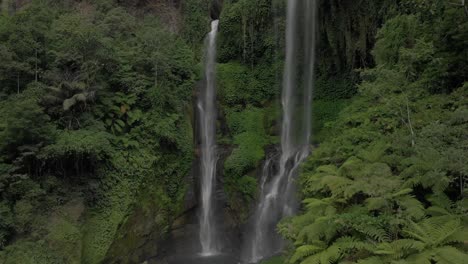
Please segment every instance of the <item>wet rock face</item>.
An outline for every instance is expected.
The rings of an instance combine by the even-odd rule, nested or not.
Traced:
[[[223,1],[224,0],[213,0],[212,4],[211,5],[210,11],[210,15],[213,20],[215,20],[219,19],[222,7]]]
[[[163,241],[168,228],[166,219],[164,219],[164,213],[160,210],[158,204],[143,202],[135,208],[124,224],[120,227],[114,240],[108,252],[104,263],[141,263],[150,257],[155,255],[159,250],[161,242]]]
[[[183,210],[182,214],[185,214],[191,211],[198,206],[198,191],[197,193],[198,187],[198,177],[197,177],[199,169],[199,165],[196,160],[198,160],[198,158],[194,159],[190,173],[185,177],[185,182],[187,186],[186,192],[184,198]]]

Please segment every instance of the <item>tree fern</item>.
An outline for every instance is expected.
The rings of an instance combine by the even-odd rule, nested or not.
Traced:
[[[331,246],[330,246],[324,250],[317,253],[309,256],[305,258],[302,262],[299,263],[303,264],[329,264],[334,263],[342,257],[342,254],[338,246],[333,245]]]
[[[321,247],[309,245],[299,247],[296,251],[292,258],[290,259],[290,263],[297,263],[299,259],[304,259],[301,264],[315,263],[322,264],[326,264],[335,263],[340,260],[347,255],[354,252],[362,251],[366,251],[370,252],[374,249],[374,245],[368,242],[363,241],[359,241],[358,239],[350,237],[344,237],[337,239],[334,243],[327,247]]]
[[[330,246],[325,250],[319,253],[320,259],[320,263],[323,264],[328,264],[337,263],[335,262],[342,258],[343,254],[342,250],[340,249],[339,245],[335,244],[331,245],[333,246]]]
[[[462,264],[466,263],[466,259],[468,259],[468,255],[464,253],[458,249],[449,246],[445,246],[440,248],[422,251],[422,252],[408,256],[406,259],[409,263],[422,264],[431,264],[435,263],[440,264]]]
[[[433,255],[433,254],[430,250],[426,250],[416,254],[411,255],[405,259],[410,263],[419,264],[432,264],[431,259],[432,261]]]
[[[295,251],[293,255],[289,261],[289,263],[296,263],[296,262],[314,254],[317,252],[321,251],[325,248],[319,246],[313,245],[305,245],[298,247]]]
[[[394,39],[392,63],[380,63],[373,69],[363,71],[363,81],[359,87],[360,93],[345,111],[326,128],[330,130],[329,137],[322,141],[308,161],[307,173],[302,181],[307,183],[303,188],[304,197],[319,199],[304,207],[304,215],[308,215],[309,223],[295,227],[303,240],[296,240],[295,246],[314,245],[318,240],[328,245],[323,250],[294,261],[304,264],[340,263],[383,264],[430,264],[461,263],[468,258],[464,252],[468,238],[467,230],[467,189],[465,185],[468,168],[466,164],[466,112],[466,84],[444,94],[428,92],[427,86],[438,86],[430,74],[443,57],[436,58],[437,45],[425,41],[433,39],[433,31],[419,32],[417,37],[412,34],[415,28],[409,21],[425,21],[425,12],[409,10],[413,15],[395,16],[393,25],[409,26],[411,30],[383,30],[380,37],[386,41]],[[440,3],[440,14],[433,15],[438,24],[455,14],[444,13],[453,7]],[[347,237],[370,244],[370,246],[357,248]],[[327,224],[333,226],[334,236],[323,235]],[[439,50],[441,56],[446,51]]]
[[[363,169],[364,163],[359,158],[352,156],[339,168],[339,174],[343,176],[349,177],[358,176],[359,172]]]
[[[365,200],[366,208],[371,211],[381,209],[381,208],[389,206],[389,204],[390,204],[388,200],[382,197],[370,197]]]
[[[452,214],[446,209],[442,207],[436,206],[430,206],[430,207],[426,209],[426,212],[431,215],[434,216],[448,216]]]
[[[412,219],[421,219],[425,214],[425,210],[423,204],[418,200],[412,196],[410,195],[405,195],[397,198],[397,204],[403,208],[408,216]]]
[[[387,241],[389,240],[389,237],[387,231],[386,231],[382,228],[370,225],[364,225],[357,229],[359,232],[367,236],[368,237],[380,242]]]
[[[381,160],[385,153],[385,152],[389,147],[388,143],[384,141],[376,141],[376,142],[368,147],[368,148],[361,151],[358,156],[364,159],[365,160],[373,163],[378,161]]]
[[[316,168],[318,169],[314,170],[319,173],[326,173],[332,175],[337,175],[338,173],[338,169],[335,165],[331,165],[331,164],[329,165],[323,165]]]
[[[356,238],[347,236],[348,237],[342,237],[336,240],[335,244],[339,247],[341,251],[356,250],[365,250],[370,252],[374,250],[375,250],[375,244],[369,241],[362,241]]]
[[[313,223],[304,227],[299,233],[297,237],[298,241],[315,241],[321,239],[327,240],[334,236],[338,230],[338,227],[331,217],[320,217]]]
[[[320,257],[322,256],[318,255],[312,255],[308,257],[303,261],[299,263],[303,264],[321,264],[321,260]]]
[[[465,263],[468,259],[468,255],[464,253],[458,249],[450,246],[445,246],[435,250],[433,260],[434,260],[439,264],[461,264]]]
[[[449,236],[444,239],[444,243],[447,244],[460,244],[465,243],[465,245],[468,241],[468,228],[464,227],[461,227],[459,230],[453,233]]]
[[[424,249],[424,243],[415,240],[409,239],[402,239],[384,243],[379,244],[374,252],[375,254],[383,256],[387,256],[391,259],[400,259],[409,254],[415,252],[417,252]]]
[[[357,263],[358,264],[381,264],[383,263],[381,258],[374,256],[372,257],[370,257],[358,260]]]
[[[464,259],[468,259],[468,255],[456,248],[449,245],[452,244],[462,242],[466,234],[466,231],[461,224],[460,219],[453,217],[433,217],[424,220],[418,223],[410,222],[410,225],[404,229],[404,233],[408,236],[418,240],[418,247],[414,248],[417,252],[408,255],[407,259],[415,263],[430,263],[434,262],[443,264],[447,263],[454,264],[462,264]]]
[[[318,210],[327,206],[330,206],[331,204],[330,199],[324,199],[308,198],[309,199],[305,199],[303,202],[305,206],[308,210]]]
[[[393,198],[404,196],[412,193],[413,191],[413,189],[411,188],[406,188],[401,190],[400,190],[395,193],[394,193],[390,196]]]
[[[326,187],[331,191],[332,195],[333,196],[342,197],[343,195],[346,197],[350,197],[359,190],[357,190],[351,193],[349,193],[349,188],[353,183],[353,181],[344,177],[335,176],[329,175],[330,176],[323,177],[321,183],[322,186]]]
[[[404,233],[411,237],[419,240],[424,243],[428,246],[437,246],[444,245],[457,232],[461,231],[462,227],[459,218],[439,217],[433,217],[424,220],[418,223],[410,222],[410,226],[404,229]]]
[[[432,206],[430,206],[427,210],[428,214],[432,215],[433,216],[454,216],[455,213],[457,213],[457,204],[449,199],[444,193],[438,193],[431,195],[426,199],[431,202]]]

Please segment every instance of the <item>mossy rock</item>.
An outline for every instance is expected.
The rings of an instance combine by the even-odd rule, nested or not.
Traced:
[[[165,203],[169,202],[162,192],[151,185],[146,189],[141,192],[138,201],[131,213],[125,220],[118,230],[114,239],[107,253],[104,263],[140,263],[157,255],[162,241],[169,230],[169,221]]]

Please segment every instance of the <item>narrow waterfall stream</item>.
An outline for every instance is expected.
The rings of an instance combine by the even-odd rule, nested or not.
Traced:
[[[264,166],[262,178],[262,190],[252,223],[251,231],[246,238],[243,251],[243,259],[249,263],[256,263],[279,252],[282,248],[283,242],[276,231],[276,226],[280,219],[295,213],[297,206],[297,202],[295,198],[295,186],[294,182],[298,167],[309,154],[309,145],[311,130],[311,110],[314,66],[315,58],[315,41],[317,4],[315,0],[309,1],[290,0],[287,5],[286,52],[281,103],[283,111],[281,137],[281,154],[279,158],[277,171],[271,175],[270,165],[271,161],[267,160]]]
[[[214,220],[213,209],[214,208],[213,195],[215,189],[216,177],[216,165],[217,161],[216,144],[216,77],[215,73],[216,53],[216,39],[219,20],[214,20],[211,24],[211,32],[208,34],[206,42],[205,72],[206,86],[202,90],[198,99],[198,104],[201,141],[201,172],[200,176],[201,196],[200,228],[199,235],[201,246],[201,256],[210,256],[218,254],[219,250],[217,240],[217,228]]]

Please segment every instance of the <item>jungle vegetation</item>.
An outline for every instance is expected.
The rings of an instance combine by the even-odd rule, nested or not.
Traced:
[[[123,263],[136,263],[140,256],[132,251],[143,246],[142,238],[162,242],[180,215],[186,210],[186,194],[193,184],[188,177],[197,154],[193,102],[202,75],[203,39],[209,28],[211,0],[130,0],[61,1],[55,0],[12,1],[2,0],[0,20],[0,264],[111,263],[117,258]],[[468,15],[463,1],[425,0],[320,0],[316,80],[314,88],[312,154],[303,165],[298,181],[301,209],[298,215],[282,220],[277,229],[289,243],[282,257],[274,259],[270,263],[312,264],[337,263],[386,263],[463,264],[468,258],[468,189]],[[268,151],[279,142],[280,94],[284,44],[285,0],[224,0],[221,12],[218,52],[218,143],[227,151],[222,170],[227,210],[235,228],[244,225],[258,193],[257,173]]]

